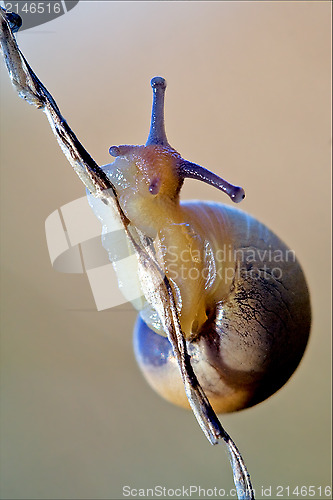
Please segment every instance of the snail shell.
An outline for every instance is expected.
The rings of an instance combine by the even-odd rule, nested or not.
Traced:
[[[225,253],[232,248],[225,248],[223,232],[217,233],[216,229],[226,226],[233,245],[232,252],[235,256],[233,277],[227,296],[217,300],[207,315],[207,322],[186,342],[192,365],[200,383],[215,411],[220,413],[236,411],[259,403],[277,391],[290,377],[300,362],[307,343],[311,321],[309,295],[303,272],[294,255],[274,233],[261,223],[247,214],[231,207],[218,204],[192,202],[184,204],[206,227],[206,237],[216,237]],[[178,368],[169,340],[156,333],[139,316],[134,331],[134,348],[137,361],[147,381],[161,396],[180,406],[189,407]],[[216,223],[221,218],[221,224]]]

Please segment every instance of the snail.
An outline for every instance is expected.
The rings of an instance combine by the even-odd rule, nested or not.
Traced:
[[[121,207],[129,222],[151,239],[153,250],[172,287],[182,331],[186,339],[192,365],[200,383],[215,411],[221,413],[236,411],[259,403],[278,390],[289,378],[296,368],[303,354],[309,334],[310,320],[309,296],[303,273],[292,251],[270,230],[250,215],[222,204],[196,201],[181,203],[178,197],[184,179],[190,177],[222,190],[236,203],[245,197],[243,189],[230,184],[206,169],[183,159],[168,143],[164,127],[163,108],[166,83],[162,77],[154,77],[151,82],[154,97],[150,133],[145,146],[112,146],[109,153],[117,158],[113,163],[101,167],[116,188]],[[142,311],[134,328],[134,342],[136,359],[147,381],[163,397],[180,406],[189,407],[183,384],[171,346],[153,306],[144,301],[139,306]],[[111,257],[115,251],[107,219],[103,214],[103,201],[91,197],[91,204],[97,216],[104,221],[104,245]],[[128,285],[133,286],[133,276]]]
[[[141,293],[133,302],[140,311],[134,330],[134,349],[139,366],[150,385],[168,401],[184,407],[191,407],[203,431],[212,445],[224,440],[230,452],[238,498],[254,498],[248,473],[237,447],[221,425],[216,414],[237,411],[254,405],[269,397],[286,383],[300,362],[308,340],[311,318],[309,294],[303,272],[293,252],[268,228],[248,214],[223,204],[204,202],[180,202],[181,187],[186,178],[193,178],[224,191],[236,204],[245,197],[244,190],[227,182],[199,165],[183,159],[168,143],[164,125],[164,101],[166,82],[162,77],[152,78],[153,98],[151,125],[147,143],[141,146],[122,145],[110,147],[110,153],[116,160],[100,168],[80,143],[62,116],[53,98],[35,74],[18,48],[13,34],[19,27],[19,17],[1,8],[2,26],[1,42],[10,76],[21,97],[45,111],[55,135],[67,158],[86,187],[90,204],[103,225],[103,244],[113,261],[122,242],[112,242],[112,229],[114,221],[121,226],[129,254],[137,256],[137,269],[128,286],[137,286]]]

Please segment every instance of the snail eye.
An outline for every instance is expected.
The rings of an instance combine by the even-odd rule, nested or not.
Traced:
[[[159,177],[155,177],[157,178],[153,178],[149,187],[149,192],[153,195],[159,194],[158,193],[160,188],[161,180]]]
[[[121,155],[120,150],[118,146],[111,146],[109,149],[109,154],[114,157],[117,157]]]

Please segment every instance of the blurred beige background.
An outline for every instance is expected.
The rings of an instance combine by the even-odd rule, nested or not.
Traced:
[[[151,105],[150,77],[161,75],[167,79],[166,124],[169,141],[186,158],[203,165],[246,189],[247,196],[241,207],[265,223],[294,249],[305,271],[312,297],[313,323],[311,339],[301,366],[284,389],[259,406],[242,412],[220,417],[224,426],[233,437],[245,457],[258,498],[264,498],[260,488],[272,486],[272,498],[280,485],[283,498],[293,498],[292,489],[301,485],[325,488],[330,482],[331,461],[330,397],[330,148],[330,2],[93,2],[83,1],[66,16],[18,35],[19,46],[40,78],[54,96],[68,122],[96,161],[101,164],[110,162],[108,147],[114,144],[143,144],[148,134]],[[12,89],[2,60],[1,65],[1,294],[1,499],[122,499],[122,487],[143,488],[159,485],[171,488],[194,485],[204,488],[233,488],[232,475],[224,447],[210,447],[191,413],[169,405],[152,392],[139,373],[134,360],[131,335],[135,314],[129,305],[97,313],[86,275],[59,274],[51,268],[43,225],[48,215],[63,205],[84,195],[84,189],[57,146],[44,114],[23,103]],[[230,202],[218,191],[188,179],[182,197]]]

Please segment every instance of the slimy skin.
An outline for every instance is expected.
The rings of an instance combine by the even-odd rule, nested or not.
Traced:
[[[221,226],[214,231],[213,222],[207,221],[215,235],[213,243],[203,232],[205,228],[200,222],[200,215],[179,203],[179,191],[183,180],[179,175],[180,155],[168,147],[155,145],[127,147],[126,154],[120,156],[111,164],[102,168],[116,188],[120,206],[131,224],[152,238],[158,262],[173,286],[182,331],[187,339],[197,332],[207,320],[207,310],[212,308],[216,302],[227,295],[231,282],[230,278],[217,280],[212,275],[215,265],[213,244],[217,244],[216,238],[222,236],[224,244],[230,246],[231,242],[222,220],[215,222]],[[152,194],[152,184],[155,190]]]

